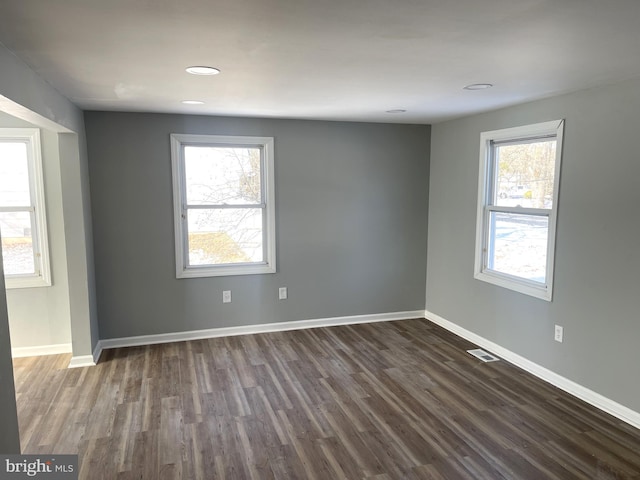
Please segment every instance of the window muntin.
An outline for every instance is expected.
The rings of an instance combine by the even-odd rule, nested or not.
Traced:
[[[0,231],[2,239],[3,266],[7,288],[27,288],[51,285],[44,198],[44,190],[39,129],[30,129],[0,128]]]
[[[475,278],[550,301],[552,297],[552,289],[555,237],[555,228],[562,141],[563,121],[554,121],[522,127],[482,133],[481,138],[481,148],[476,250]]]
[[[176,235],[176,268],[178,278],[189,277],[271,273],[275,272],[275,226],[273,192],[273,137],[246,137],[183,135],[171,135],[174,185],[174,208]]]

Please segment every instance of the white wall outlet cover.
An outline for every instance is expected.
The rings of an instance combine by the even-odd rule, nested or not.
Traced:
[[[558,342],[562,342],[563,340],[563,327],[558,325],[555,325],[554,338],[554,340]]]
[[[287,299],[287,287],[280,287],[278,291],[279,295],[279,299]]]
[[[225,290],[227,291],[223,291],[223,303],[231,303],[231,291],[229,290]]]

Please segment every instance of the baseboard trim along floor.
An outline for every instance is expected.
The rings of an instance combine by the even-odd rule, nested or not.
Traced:
[[[115,348],[166,343],[230,336],[336,326],[420,318],[424,318],[469,341],[570,394],[635,427],[640,429],[640,413],[635,411],[527,359],[428,310],[424,310],[326,318],[231,327],[226,327],[171,333],[126,337],[100,340],[92,355],[72,357],[69,368],[96,365],[103,350]]]
[[[503,359],[517,366],[541,379],[607,413],[635,427],[640,429],[640,413],[634,411],[629,408],[560,375],[525,358],[452,322],[432,312],[425,310],[424,315],[426,319],[467,340],[476,344]]]
[[[11,349],[12,358],[19,358],[26,357],[50,355],[66,353],[72,353],[72,343],[66,343],[64,344],[58,344],[24,347],[15,347]]]
[[[325,318],[263,324],[226,327],[171,333],[127,337],[99,340],[93,355],[96,362],[99,358],[102,350],[122,347],[146,345],[231,336],[305,329],[378,322],[424,318],[424,310],[411,311]]]

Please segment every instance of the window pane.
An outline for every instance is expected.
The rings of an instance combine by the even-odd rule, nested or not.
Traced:
[[[548,217],[505,213],[499,212],[490,212],[489,253],[488,257],[489,269],[542,283],[546,282],[547,241],[548,237]]]
[[[258,204],[262,203],[260,166],[261,162],[261,149],[248,147],[184,146],[187,203],[191,205],[250,204]]]
[[[494,149],[497,186],[494,190],[494,205],[503,206],[520,206],[528,208],[538,208],[551,209],[553,196],[556,150],[556,140],[550,140],[530,142],[525,142],[518,144],[496,145]]]
[[[258,262],[263,262],[263,239],[262,235],[263,217],[262,208],[244,208],[242,209],[193,209],[188,211],[188,252],[190,265],[207,265]]]
[[[4,212],[0,214],[0,233],[2,237],[2,248],[4,271],[5,275],[16,275],[35,274],[34,256],[31,229],[31,214],[28,212],[14,212],[8,213]]]
[[[27,152],[27,144],[23,142],[10,142],[0,141],[0,206],[31,206],[29,184],[29,178]]]

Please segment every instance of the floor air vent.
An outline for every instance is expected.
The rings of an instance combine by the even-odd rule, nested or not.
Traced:
[[[483,361],[484,362],[490,362],[497,361],[500,359],[499,358],[481,349],[473,349],[471,350],[467,350],[467,354],[468,353]]]

